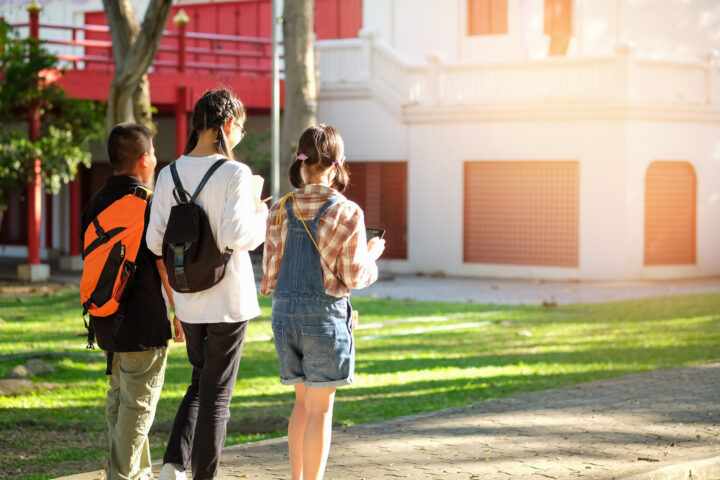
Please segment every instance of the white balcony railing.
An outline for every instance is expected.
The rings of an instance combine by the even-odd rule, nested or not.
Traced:
[[[595,58],[559,58],[507,63],[458,63],[446,62],[438,55],[430,56],[425,64],[413,64],[372,34],[364,34],[358,39],[322,41],[317,43],[318,68],[321,88],[342,85],[349,83],[379,88],[389,93],[402,105],[445,105],[584,102],[601,102],[696,106],[720,106],[720,73],[716,56],[709,54],[707,60],[672,61],[635,58],[632,46],[622,45],[617,48],[615,56]]]

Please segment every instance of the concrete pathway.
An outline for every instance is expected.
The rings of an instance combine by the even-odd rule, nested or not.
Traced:
[[[433,301],[466,302],[500,304],[539,304],[543,302],[555,302],[559,304],[604,302],[671,295],[679,295],[710,292],[720,292],[720,277],[674,280],[600,281],[590,281],[584,282],[499,279],[467,278],[456,277],[438,278],[414,276],[397,276],[391,279],[381,280],[366,289],[353,291],[353,296],[371,296],[381,298],[395,298]]]
[[[720,292],[720,277],[672,280],[598,281],[561,281],[514,279],[498,279],[459,277],[445,277],[439,278],[424,276],[403,275],[387,276],[366,289],[353,291],[353,296],[370,296],[380,298],[411,299],[425,301],[468,302],[487,304],[540,304],[544,302],[555,302],[559,304],[604,302],[673,295],[712,292]],[[17,266],[21,260],[0,258],[0,283],[15,283],[17,279]],[[53,263],[50,282],[58,284],[80,284],[80,273],[61,271]],[[261,268],[256,264],[256,277],[258,289],[262,274]]]
[[[537,392],[461,407],[335,430],[326,476],[328,480],[421,479],[570,479],[580,477],[592,479],[673,480],[720,480],[720,401],[720,363],[649,372],[558,389]],[[218,480],[239,479],[289,479],[286,437],[230,447],[224,449]],[[96,472],[64,478],[76,480],[100,479],[104,474]]]

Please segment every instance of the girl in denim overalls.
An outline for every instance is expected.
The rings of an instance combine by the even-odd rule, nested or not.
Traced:
[[[353,384],[354,364],[354,341],[349,288],[365,288],[377,279],[376,260],[384,251],[384,240],[376,238],[367,243],[362,209],[339,193],[348,185],[349,176],[344,165],[344,145],[339,133],[331,126],[320,125],[306,129],[300,138],[295,161],[289,171],[290,180],[295,189],[272,208],[269,215],[264,258],[264,276],[260,292],[266,295],[273,294],[272,326],[280,365],[280,377],[283,384],[295,386],[296,398],[288,430],[290,464],[293,479],[312,480],[322,478],[329,450],[335,387]]]

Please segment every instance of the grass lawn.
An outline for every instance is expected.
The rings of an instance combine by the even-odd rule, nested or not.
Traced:
[[[352,303],[359,312],[362,328],[356,332],[357,358],[356,386],[338,390],[335,417],[336,424],[364,423],[410,414],[648,370],[720,360],[720,293],[598,304],[587,304],[556,307],[479,305],[470,303],[439,303],[355,298]],[[85,351],[77,290],[63,290],[52,294],[0,297],[0,377],[29,358],[18,356],[30,352],[63,352],[58,356],[44,358],[58,371],[33,380],[61,384],[58,388],[23,395],[0,397],[0,478],[43,479],[99,468],[105,455],[104,398],[107,386],[102,353]],[[279,384],[269,318],[270,300],[261,297],[263,315],[250,324],[231,411],[233,419],[264,416],[290,416],[293,389]],[[186,387],[190,372],[183,344],[171,346],[164,389],[155,422],[171,421]],[[168,433],[152,433],[154,459],[161,457]],[[228,445],[287,433],[280,431],[269,435],[228,435]]]

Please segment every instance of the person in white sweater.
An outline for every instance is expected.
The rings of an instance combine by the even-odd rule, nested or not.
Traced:
[[[264,241],[267,208],[254,192],[252,173],[247,166],[234,160],[232,150],[244,136],[245,111],[241,102],[227,89],[207,91],[194,107],[191,134],[184,153],[175,163],[182,184],[188,192],[193,193],[208,170],[218,159],[229,158],[210,178],[195,201],[206,213],[219,250],[231,249],[232,253],[223,279],[209,289],[194,293],[174,293],[175,311],[186,339],[188,358],[193,367],[191,382],[177,412],[164,457],[159,480],[186,479],[185,470],[191,467],[194,480],[212,479],[216,476],[221,450],[225,443],[227,421],[248,321],[260,314],[252,267],[248,251],[254,249]],[[155,254],[161,257],[163,239],[171,209],[176,203],[173,194],[174,182],[169,168],[164,168],[158,176],[146,238],[148,247]]]

